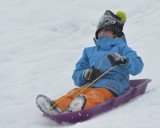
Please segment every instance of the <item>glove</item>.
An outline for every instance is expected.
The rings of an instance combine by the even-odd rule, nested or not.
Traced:
[[[84,79],[90,82],[94,81],[96,78],[100,76],[100,72],[98,70],[90,68],[91,69],[86,69],[83,74]]]
[[[108,57],[110,61],[112,66],[118,65],[122,65],[126,64],[127,60],[124,56],[121,56],[121,55],[117,53],[113,53],[113,54],[108,55]]]

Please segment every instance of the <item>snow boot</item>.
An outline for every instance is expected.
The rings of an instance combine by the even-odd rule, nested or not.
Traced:
[[[68,112],[72,112],[79,111],[83,109],[85,105],[87,100],[85,96],[86,95],[81,94],[79,95],[72,100],[74,101],[72,101],[67,109]]]
[[[49,98],[43,95],[38,95],[36,99],[36,103],[38,108],[44,113],[52,115],[61,114],[62,113],[60,109],[56,106],[54,101],[53,101]]]

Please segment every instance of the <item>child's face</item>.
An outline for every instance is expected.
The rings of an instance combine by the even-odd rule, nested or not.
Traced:
[[[113,33],[113,32],[109,30],[101,29],[103,30],[100,30],[99,34],[98,32],[98,38],[103,37],[101,36],[105,36],[111,38],[116,38],[118,36],[114,34]]]

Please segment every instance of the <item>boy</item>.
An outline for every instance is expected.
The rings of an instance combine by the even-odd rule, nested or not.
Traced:
[[[129,78],[129,74],[135,75],[141,72],[143,67],[143,63],[140,57],[138,57],[135,51],[128,47],[122,30],[123,30],[124,23],[126,19],[125,13],[121,12],[118,12],[117,15],[108,10],[107,10],[99,21],[96,33],[95,34],[95,42],[96,46],[85,48],[82,56],[76,65],[76,69],[74,70],[72,78],[73,78],[75,84],[81,88],[76,88],[72,90],[66,95],[58,99],[53,101],[43,95],[39,95],[36,100],[37,105],[42,112],[50,114],[59,114],[67,111],[70,112],[77,111],[90,108],[109,99],[120,95],[126,92],[130,87]],[[113,65],[114,67],[112,70],[102,77],[96,81],[93,81],[106,71],[110,69]],[[89,83],[93,83],[89,87],[85,88]],[[121,14],[119,18],[119,13]]]

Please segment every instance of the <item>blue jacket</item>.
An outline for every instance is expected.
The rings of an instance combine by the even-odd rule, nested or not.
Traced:
[[[127,62],[125,65],[121,66],[117,66],[93,84],[92,83],[91,87],[96,87],[101,88],[101,87],[109,89],[117,95],[120,95],[127,91],[130,87],[129,78],[129,74],[135,75],[141,72],[141,71],[143,67],[143,63],[140,57],[138,56],[137,55],[135,51],[128,47],[126,42],[123,39],[119,38],[112,39],[112,38],[105,37],[101,37],[95,42],[96,46],[90,47],[84,49],[83,54],[79,61],[78,61],[76,65],[76,69],[75,69],[72,77],[74,81],[75,85],[81,87],[87,83],[88,82],[84,79],[83,74],[84,70],[88,69],[89,68],[99,69],[102,75],[102,73],[103,73],[111,67],[110,61],[108,59],[108,54],[117,53],[127,58]]]

